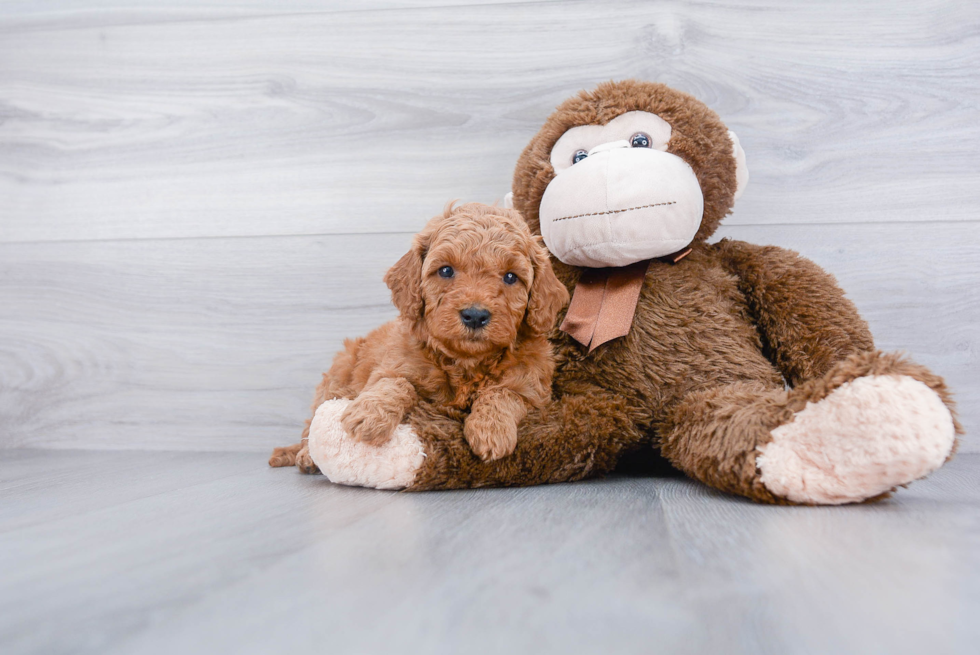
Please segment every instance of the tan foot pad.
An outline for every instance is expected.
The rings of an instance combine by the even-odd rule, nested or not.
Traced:
[[[411,485],[425,458],[421,443],[413,429],[405,424],[399,425],[388,442],[378,447],[352,440],[341,425],[340,417],[350,400],[336,399],[324,402],[316,411],[309,433],[309,453],[324,475],[331,481],[338,484],[384,489],[402,489]]]
[[[952,416],[937,394],[920,381],[904,376],[867,376],[845,383],[819,402],[808,404],[792,421],[773,430],[771,442],[759,448],[757,462],[761,481],[775,495],[800,503],[837,504],[860,502],[927,475],[941,466],[952,451],[955,439]]]

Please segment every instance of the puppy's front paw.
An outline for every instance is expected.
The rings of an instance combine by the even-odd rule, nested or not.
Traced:
[[[387,442],[400,421],[402,417],[376,402],[370,400],[356,399],[350,403],[341,416],[341,424],[349,435],[355,440],[374,445],[381,445]]]
[[[473,412],[466,420],[464,424],[464,436],[475,454],[485,461],[491,461],[499,459],[511,454],[517,446],[517,424],[509,421],[502,421],[484,412]]]

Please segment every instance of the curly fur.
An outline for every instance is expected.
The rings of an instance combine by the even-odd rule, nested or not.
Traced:
[[[554,275],[545,249],[516,211],[473,203],[454,207],[451,203],[442,215],[433,218],[414,239],[412,248],[384,276],[401,316],[359,339],[347,340],[316,391],[313,412],[326,400],[337,398],[354,399],[340,418],[345,430],[356,440],[377,444],[385,442],[404,417],[421,399],[440,411],[465,420],[464,437],[474,453],[486,461],[510,455],[517,443],[517,425],[530,407],[542,407],[550,398],[554,356],[546,336],[569,295]],[[273,466],[297,465],[307,473],[317,470],[302,443],[275,450],[269,462]],[[468,329],[461,320],[460,310],[477,307],[491,312],[488,324],[480,330]],[[517,282],[509,285],[502,280],[508,271],[517,275]],[[439,269],[448,266],[455,272],[449,279],[440,275]],[[302,441],[308,438],[309,420]]]

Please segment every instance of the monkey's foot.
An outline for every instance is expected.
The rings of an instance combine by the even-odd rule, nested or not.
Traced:
[[[325,401],[316,411],[309,433],[309,452],[313,460],[327,478],[337,484],[385,489],[402,489],[410,486],[425,457],[421,442],[413,429],[406,424],[402,424],[397,427],[388,441],[380,446],[372,445],[352,439],[343,428],[340,418],[344,410],[351,401],[343,398]]]
[[[952,415],[939,396],[925,384],[909,376],[874,375],[857,378],[843,384],[817,403],[809,402],[791,421],[772,430],[772,441],[758,448],[757,465],[762,483],[776,496],[803,504],[845,504],[873,498],[929,474],[941,466],[949,456],[955,444],[955,430]]]

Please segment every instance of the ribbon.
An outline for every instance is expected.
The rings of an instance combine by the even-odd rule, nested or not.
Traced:
[[[560,328],[592,352],[600,345],[629,333],[644,280],[651,260],[645,260],[627,266],[596,269],[584,269],[581,277],[574,290],[570,304]],[[660,259],[675,263],[691,252],[690,248]]]

